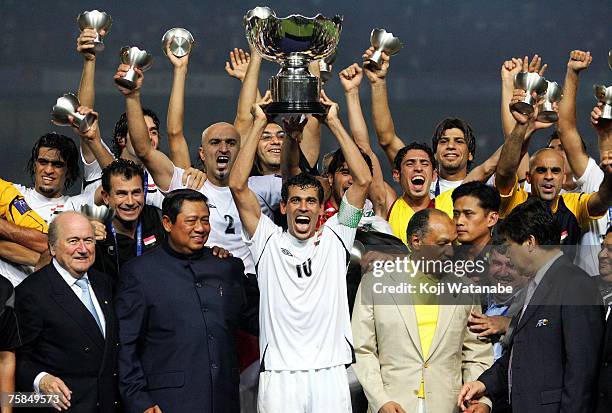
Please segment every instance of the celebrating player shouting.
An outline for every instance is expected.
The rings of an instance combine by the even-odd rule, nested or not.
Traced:
[[[255,260],[260,292],[260,348],[261,370],[258,400],[258,412],[351,412],[351,403],[345,365],[353,362],[352,339],[345,278],[349,255],[355,236],[371,177],[368,167],[355,144],[344,129],[338,117],[338,105],[327,98],[324,93],[321,101],[329,108],[325,122],[337,139],[353,177],[353,184],[344,194],[338,212],[316,231],[316,226],[323,202],[323,189],[315,178],[304,173],[285,181],[282,189],[281,212],[287,215],[288,230],[284,231],[261,213],[256,196],[248,187],[247,182],[256,151],[258,139],[267,124],[266,117],[261,106],[270,101],[269,92],[262,100],[253,106],[254,124],[239,153],[231,172],[229,185],[242,221],[244,235]]]

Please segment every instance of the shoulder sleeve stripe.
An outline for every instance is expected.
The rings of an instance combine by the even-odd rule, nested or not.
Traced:
[[[338,239],[343,247],[345,251],[346,259],[346,263],[347,267],[350,261],[350,251],[344,243],[341,238],[334,230],[329,227],[327,227]]]
[[[258,266],[261,259],[264,253],[269,241],[271,238],[275,233],[273,233],[269,235],[265,242],[264,247],[263,247],[259,256],[255,264],[255,268],[256,276],[258,276]]]

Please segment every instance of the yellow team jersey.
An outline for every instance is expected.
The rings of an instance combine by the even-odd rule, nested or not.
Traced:
[[[588,201],[593,194],[579,193],[562,193],[551,205],[551,211],[556,215],[559,205],[559,200],[561,197],[565,205],[575,217],[581,227],[587,227],[590,221],[601,218],[601,216],[592,216],[588,210]],[[517,181],[509,194],[505,195],[501,195],[501,201],[499,214],[500,218],[505,218],[514,208],[527,200],[530,195],[519,185]]]
[[[48,233],[48,227],[46,222],[35,212],[31,209],[21,193],[9,182],[0,179],[0,217],[19,226],[38,230],[44,233]]]
[[[407,238],[406,231],[408,223],[415,213],[415,212],[406,202],[403,197],[398,197],[391,207],[388,217],[388,221],[395,236],[401,239],[403,243],[407,245]],[[451,195],[452,195],[453,190],[449,190],[437,196],[437,197],[430,202],[428,208],[435,208],[444,212],[453,220],[453,204]]]

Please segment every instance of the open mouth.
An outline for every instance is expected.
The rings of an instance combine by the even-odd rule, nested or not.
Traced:
[[[274,154],[276,154],[280,155],[281,151],[281,149],[279,148],[273,148],[275,149],[271,149],[267,152]]]
[[[55,179],[51,177],[43,176],[42,179],[43,183],[48,184],[52,183]]]
[[[418,175],[411,177],[411,183],[415,188],[416,189],[422,189],[425,183],[425,177]]]
[[[542,186],[541,184],[542,191],[546,193],[553,193],[555,189],[554,185],[550,184],[543,184]]]
[[[457,159],[459,157],[458,154],[454,153],[448,153],[444,155],[444,158],[451,160]]]
[[[228,164],[230,159],[229,156],[223,155],[221,155],[217,157],[217,163],[219,167],[226,167]]]
[[[296,228],[298,232],[306,232],[309,228],[311,220],[311,218],[307,216],[302,215],[298,215],[295,219]]]

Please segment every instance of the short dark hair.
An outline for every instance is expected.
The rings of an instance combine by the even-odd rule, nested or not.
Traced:
[[[140,176],[143,188],[144,190],[144,170],[141,166],[130,160],[119,158],[105,167],[102,172],[102,187],[106,193],[110,193],[111,189],[111,176],[121,176],[127,180],[128,180],[135,176]]]
[[[412,142],[399,150],[394,159],[393,164],[394,169],[401,173],[401,165],[404,158],[407,152],[411,150],[421,150],[427,153],[431,163],[434,170],[437,168],[437,163],[434,154],[432,150],[427,144],[423,143],[416,142]]]
[[[320,205],[323,203],[324,193],[323,188],[320,182],[313,176],[309,174],[303,172],[299,174],[290,178],[283,183],[281,190],[281,198],[285,205],[288,201],[288,195],[289,187],[296,186],[300,188],[300,189],[315,188],[317,189],[317,194]]]
[[[39,150],[42,147],[58,150],[60,156],[66,165],[66,170],[64,188],[66,190],[71,187],[74,182],[80,177],[80,158],[79,151],[73,140],[65,136],[52,131],[40,137],[33,147],[31,152],[31,156],[27,164],[26,170],[34,183],[35,164],[39,156]]]
[[[469,153],[475,158],[476,146],[476,140],[471,126],[465,121],[459,118],[445,118],[436,126],[432,138],[432,145],[434,153],[436,152],[439,141],[445,130],[456,128],[462,131],[464,135],[468,148]],[[468,161],[468,169],[471,165],[472,161]]]
[[[559,225],[552,212],[549,205],[537,197],[533,196],[528,198],[525,202],[515,207],[501,224],[499,229],[500,235],[520,244],[528,240],[529,236],[533,236],[540,246],[558,246],[560,242],[561,231]]]
[[[459,186],[452,192],[451,196],[454,204],[459,198],[466,196],[471,196],[478,199],[479,206],[488,211],[499,212],[501,198],[498,192],[490,186],[480,181],[472,181]]]
[[[193,202],[202,202],[208,207],[208,200],[206,196],[199,192],[191,189],[177,189],[168,193],[164,199],[162,205],[162,216],[167,216],[174,225],[177,217],[181,211],[183,203],[186,201]]]
[[[121,147],[119,146],[118,139],[120,137],[127,138],[128,130],[127,114],[124,112],[120,117],[116,123],[114,128],[112,146],[112,151],[115,157],[119,158],[121,154]],[[160,127],[160,123],[159,119],[155,113],[151,110],[147,108],[143,108],[143,115],[151,117],[156,127],[159,131]]]
[[[346,160],[346,159],[341,149],[337,149],[337,150],[333,152],[332,159],[329,164],[327,173],[333,175],[342,165]],[[360,152],[365,161],[368,166],[371,174],[373,170],[372,162],[370,156],[366,153],[360,149]]]
[[[429,227],[430,217],[435,214],[442,216],[447,216],[447,214],[440,210],[433,208],[426,208],[419,211],[414,214],[409,221],[406,230],[407,240],[409,241],[412,236],[416,234],[421,238],[427,235],[429,231]]]
[[[546,147],[550,147],[551,141],[557,139],[561,140],[558,133],[558,130],[554,130],[549,137],[547,143]],[[583,138],[580,136],[582,147],[585,153],[588,153],[586,144]]]

